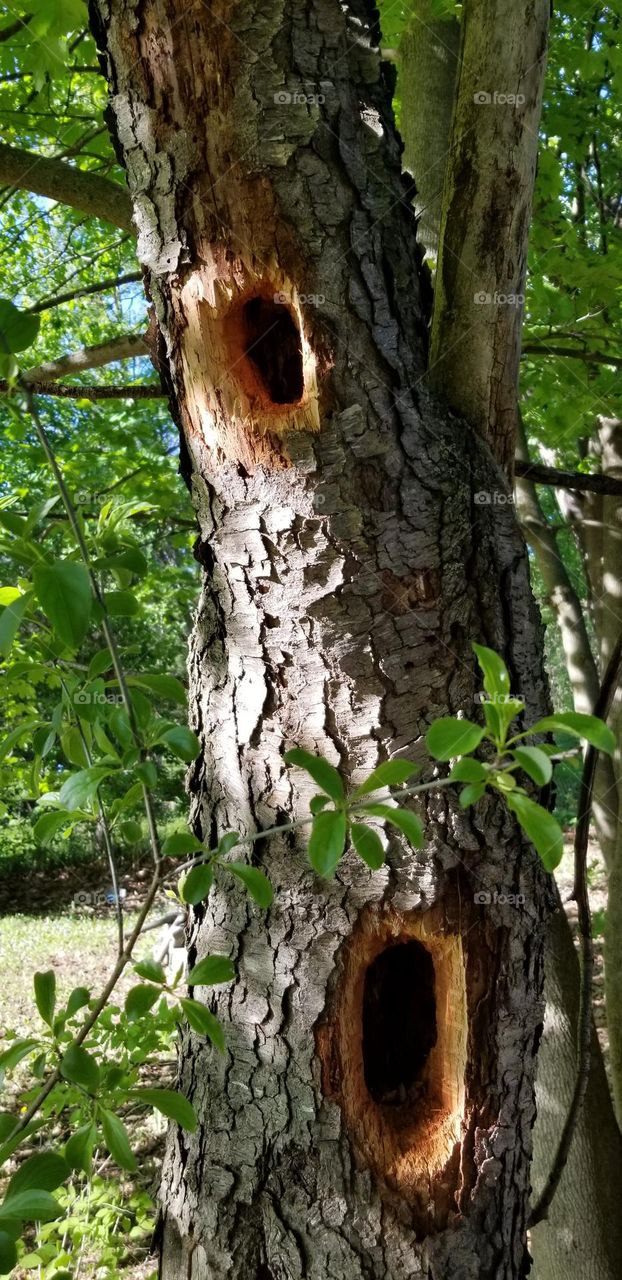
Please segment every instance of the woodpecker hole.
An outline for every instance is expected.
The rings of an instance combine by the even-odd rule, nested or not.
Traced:
[[[434,964],[430,953],[422,943],[413,940],[389,946],[377,956],[367,969],[364,982],[362,1028],[363,1034],[363,1067],[366,1087],[375,1103],[384,1106],[415,1106],[427,1095],[426,1067],[437,1037]]]
[[[454,1208],[459,1178],[459,1146],[464,1113],[468,1034],[465,958],[461,935],[449,922],[448,911],[454,920],[453,902],[419,910],[403,912],[371,905],[364,908],[340,953],[331,998],[315,1030],[324,1097],[338,1102],[358,1155],[391,1194],[397,1190],[410,1204],[416,1229],[422,1235],[443,1227]]]
[[[287,305],[264,296],[256,296],[247,300],[242,306],[242,316],[244,351],[247,360],[251,363],[256,378],[265,394],[274,405],[296,404],[303,396],[304,382],[301,335],[297,324]]]

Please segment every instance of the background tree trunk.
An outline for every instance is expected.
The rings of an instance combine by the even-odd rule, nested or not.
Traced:
[[[445,175],[448,157],[460,44],[460,24],[455,17],[437,18],[432,0],[413,0],[410,16],[401,39],[399,53],[401,80],[401,112],[400,129],[404,144],[404,167],[415,176],[416,193],[414,206],[418,221],[417,236],[429,256],[436,258],[438,251]]]
[[[469,645],[477,636],[505,654],[530,717],[546,706],[539,630],[523,548],[502,476],[483,444],[458,421],[441,415],[422,390],[429,303],[421,289],[412,215],[401,179],[387,86],[368,7],[359,2],[345,16],[336,0],[186,7],[181,0],[154,0],[137,11],[129,0],[93,4],[95,30],[106,58],[114,126],[130,184],[142,256],[160,332],[159,360],[184,439],[184,468],[195,499],[206,578],[191,645],[191,699],[203,752],[190,778],[195,829],[210,838],[229,828],[248,833],[303,810],[311,790],[282,764],[282,748],[296,743],[324,754],[355,780],[382,758],[421,754],[421,737],[431,719],[447,711],[473,713],[479,684]],[[171,1133],[165,1174],[162,1275],[275,1280],[291,1278],[508,1280],[528,1274],[525,1238],[535,1060],[542,1016],[541,987],[547,880],[534,853],[495,801],[465,815],[446,792],[428,804],[426,846],[419,857],[392,840],[385,869],[373,876],[351,855],[328,885],[312,878],[299,837],[253,846],[277,891],[267,918],[223,877],[191,925],[190,959],[222,950],[235,955],[240,979],[213,1003],[227,1024],[227,1054],[221,1058],[193,1034],[182,1043],[181,1082],[201,1117],[198,1134]],[[373,962],[393,949],[399,953],[385,1035],[398,1061],[398,1100],[389,1098],[385,1062],[374,1058],[386,980],[366,988]],[[473,502],[483,491],[503,501]]]

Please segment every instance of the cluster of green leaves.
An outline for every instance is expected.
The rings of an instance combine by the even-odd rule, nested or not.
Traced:
[[[51,1071],[58,1067],[58,1078],[45,1100],[44,1111],[16,1132],[16,1117],[9,1112],[0,1112],[0,1168],[8,1163],[21,1144],[43,1131],[63,1129],[67,1135],[64,1142],[31,1155],[10,1178],[0,1209],[0,1274],[9,1273],[28,1246],[20,1239],[26,1222],[52,1222],[63,1213],[63,1197],[52,1194],[63,1184],[92,1179],[95,1151],[107,1150],[119,1168],[133,1174],[137,1167],[126,1125],[120,1113],[151,1107],[191,1132],[197,1127],[196,1115],[190,1102],[176,1089],[142,1085],[141,1069],[172,1047],[175,1028],[184,1017],[197,1033],[207,1036],[223,1052],[224,1036],[220,1023],[206,1006],[184,994],[181,971],[169,980],[161,964],[147,957],[135,963],[134,970],[139,980],[127,993],[123,1007],[109,1002],[82,1038],[85,1022],[96,1006],[96,998],[87,988],[75,987],[63,1008],[57,1009],[55,973],[51,970],[34,975],[34,998],[42,1024],[41,1034],[11,1039],[0,1057],[0,1080],[22,1064],[28,1064],[33,1083],[22,1094],[23,1108],[28,1109]],[[231,982],[235,974],[230,960],[223,956],[206,956],[187,975],[187,983],[194,988]]]

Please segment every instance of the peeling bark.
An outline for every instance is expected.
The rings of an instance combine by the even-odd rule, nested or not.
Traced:
[[[482,441],[433,404],[422,387],[429,310],[389,106],[390,94],[365,3],[343,12],[337,2],[187,5],[180,0],[98,0],[91,9],[111,91],[111,117],[133,197],[139,248],[159,324],[158,360],[182,434],[184,471],[193,492],[200,532],[196,552],[206,571],[190,652],[192,716],[203,750],[189,777],[195,830],[210,838],[227,828],[249,833],[304,809],[311,792],[300,775],[283,767],[282,750],[295,743],[324,754],[355,781],[380,760],[402,753],[419,758],[429,720],[449,710],[475,714],[478,684],[469,642],[478,637],[504,653],[531,717],[547,706],[538,623],[524,553],[503,477]],[[514,1280],[527,1274],[526,1225],[535,1061],[542,1017],[542,959],[548,892],[543,869],[506,814],[492,799],[465,815],[446,791],[427,803],[426,848],[419,857],[391,839],[385,868],[374,876],[350,854],[329,884],[312,878],[298,836],[253,846],[276,888],[275,905],[265,917],[224,877],[192,919],[189,941],[191,962],[213,950],[234,954],[240,978],[212,1002],[227,1025],[227,1053],[222,1059],[192,1033],[183,1039],[179,1077],[201,1120],[197,1135],[171,1132],[163,1186],[162,1277],[257,1280],[411,1280]],[[455,1013],[467,1045],[454,1092],[438,1085],[454,1124],[429,1171],[418,1168],[423,1126],[433,1127],[431,1066],[410,1101],[412,1176],[404,1179],[375,1139],[372,1154],[344,1093],[345,1046],[332,1035],[350,976],[364,985],[371,954],[355,952],[360,930],[407,939],[423,913],[433,912],[432,962],[451,943],[463,967],[442,1001],[443,975],[436,965],[435,1014],[439,1043],[450,1044],[449,1023]],[[375,1101],[376,1138],[389,1123],[386,1101]],[[322,1036],[336,1048],[323,1058]]]

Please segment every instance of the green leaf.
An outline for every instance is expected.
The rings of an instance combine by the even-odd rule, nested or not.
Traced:
[[[524,771],[534,782],[540,786],[546,785],[552,777],[552,765],[548,756],[537,747],[521,747],[515,749],[510,753]]]
[[[72,1169],[79,1169],[90,1175],[92,1162],[92,1154],[96,1137],[96,1127],[91,1121],[76,1130],[65,1143],[65,1159]]]
[[[15,1242],[7,1232],[0,1230],[0,1275],[8,1275],[17,1264],[17,1250]]]
[[[5,1219],[17,1219],[21,1221],[49,1221],[60,1216],[61,1208],[57,1201],[46,1191],[33,1188],[19,1192],[11,1197],[9,1201],[5,1200],[0,1206],[0,1224]]]
[[[135,772],[139,779],[146,787],[151,788],[156,787],[158,779],[157,769],[153,761],[147,760],[137,766]]]
[[[107,1148],[119,1167],[133,1173],[137,1167],[137,1163],[131,1149],[127,1132],[124,1124],[116,1114],[104,1108],[100,1108],[103,1135],[105,1144]]]
[[[535,847],[547,871],[552,872],[559,864],[563,855],[563,833],[558,823],[552,814],[520,792],[516,791],[507,794],[506,799],[509,809],[514,812],[523,830]]]
[[[129,1020],[133,1021],[147,1013],[159,998],[160,994],[158,987],[153,985],[137,984],[130,989],[125,998],[125,1010]]]
[[[491,698],[505,698],[510,692],[510,680],[508,671],[501,657],[494,651],[489,648],[473,643],[472,648],[476,656],[484,678],[484,688]]]
[[[88,570],[82,564],[67,560],[63,560],[50,564],[37,564],[33,571],[33,584],[38,601],[57,635],[72,649],[78,649],[86,634],[91,616],[93,598]]]
[[[53,969],[43,972],[35,972],[34,977],[34,989],[36,1006],[41,1017],[47,1025],[52,1026],[56,1001],[56,977]]]
[[[473,783],[466,786],[462,789],[459,799],[460,806],[465,809],[476,803],[483,795],[486,789],[484,784]]]
[[[106,611],[111,617],[129,617],[133,616],[138,612],[139,606],[137,599],[130,591],[122,591],[113,591],[105,592],[103,598]]]
[[[239,833],[232,831],[227,831],[219,839],[217,851],[219,856],[223,856],[229,853],[239,842],[240,838]]]
[[[173,834],[163,841],[162,850],[163,856],[172,856],[185,855],[196,852],[204,852],[204,847],[201,841],[189,833],[180,833]]]
[[[398,828],[414,848],[420,848],[423,843],[423,831],[421,823],[416,814],[404,808],[394,808],[382,804],[364,805],[364,812],[382,819]]]
[[[95,1093],[99,1086],[101,1077],[99,1067],[94,1057],[80,1045],[70,1044],[62,1057],[60,1067],[61,1073],[65,1079],[80,1086],[91,1093]]]
[[[207,956],[196,964],[187,975],[187,986],[215,985],[229,982],[235,978],[235,971],[231,959],[221,955]]]
[[[33,345],[38,335],[40,324],[40,315],[21,311],[8,299],[0,298],[0,349],[4,354],[21,352]]]
[[[98,651],[93,657],[90,662],[87,674],[87,681],[94,680],[112,667],[112,657],[107,647]]]
[[[262,870],[237,861],[223,864],[226,869],[231,872],[244,884],[252,898],[261,908],[266,909],[271,906],[273,899],[273,889],[270,881]]]
[[[26,592],[4,608],[0,614],[0,656],[7,657],[24,616],[33,598],[33,592]]]
[[[79,729],[73,725],[67,728],[61,735],[60,741],[62,749],[67,760],[81,769],[89,767],[90,763],[88,750]]]
[[[308,849],[309,862],[317,874],[325,878],[332,878],[344,851],[347,825],[345,813],[333,810],[324,810],[315,816],[311,830]]]
[[[34,1049],[39,1047],[39,1041],[32,1039],[17,1039],[3,1052],[0,1055],[0,1071],[11,1070],[16,1066]]]
[[[382,843],[376,831],[364,824],[352,822],[351,833],[352,842],[356,851],[359,855],[372,870],[377,870],[383,865],[385,855]]]
[[[59,831],[68,824],[69,819],[69,815],[66,810],[61,811],[53,810],[42,815],[33,826],[33,834],[37,842],[44,847],[48,846]]]
[[[353,793],[352,799],[356,799],[371,792],[383,787],[397,785],[405,782],[419,771],[419,766],[402,758],[381,763]]]
[[[131,1091],[130,1096],[155,1108],[168,1118],[174,1120],[189,1132],[195,1132],[197,1128],[197,1118],[194,1108],[187,1098],[179,1092],[173,1090],[156,1088],[140,1088]]]
[[[484,729],[468,720],[451,717],[441,717],[432,724],[426,736],[426,744],[431,755],[437,760],[446,761],[457,755],[469,754],[477,748],[484,735]]]
[[[469,758],[462,758],[457,760],[452,768],[449,776],[451,780],[477,783],[485,781],[488,776],[488,772],[483,764],[476,760]]]
[[[179,725],[171,728],[164,733],[160,740],[166,744],[174,755],[186,763],[192,763],[200,753],[200,743],[198,737],[189,728]]]
[[[90,767],[71,776],[62,786],[59,795],[59,801],[67,809],[71,811],[86,808],[96,796],[101,782],[115,771],[112,767],[98,765]]]
[[[178,891],[182,901],[190,905],[196,905],[204,899],[209,893],[213,883],[213,871],[210,864],[202,864],[193,868],[179,880]]]
[[[334,801],[339,804],[344,800],[345,794],[342,780],[337,770],[327,761],[300,748],[294,748],[284,753],[284,759],[287,764],[297,765],[306,771],[320,788]]]
[[[187,692],[181,681],[174,677],[166,674],[141,674],[140,676],[130,677],[128,682],[138,684],[150,690],[166,700],[184,706],[187,698]]]
[[[594,716],[575,712],[567,712],[545,717],[529,728],[529,735],[542,732],[565,732],[587,741],[598,750],[610,755],[614,755],[616,744],[615,736],[603,721]]]
[[[134,964],[134,971],[141,977],[149,981],[162,985],[166,984],[166,975],[163,967],[161,963],[149,957],[146,957]]]
[[[330,803],[330,796],[323,794],[318,794],[313,796],[309,802],[309,809],[313,817],[320,812]]]
[[[51,1192],[61,1185],[69,1175],[70,1169],[65,1159],[57,1153],[50,1151],[45,1152],[38,1152],[28,1158],[11,1178],[5,1196],[5,1203],[20,1193],[34,1189]]]
[[[89,1003],[91,996],[91,992],[86,987],[77,987],[72,990],[68,999],[66,1009],[66,1015],[68,1019]]]
[[[206,1035],[220,1052],[225,1053],[225,1040],[224,1031],[221,1024],[212,1012],[197,1001],[184,998],[180,1000],[180,1004],[191,1027],[200,1034]]]

